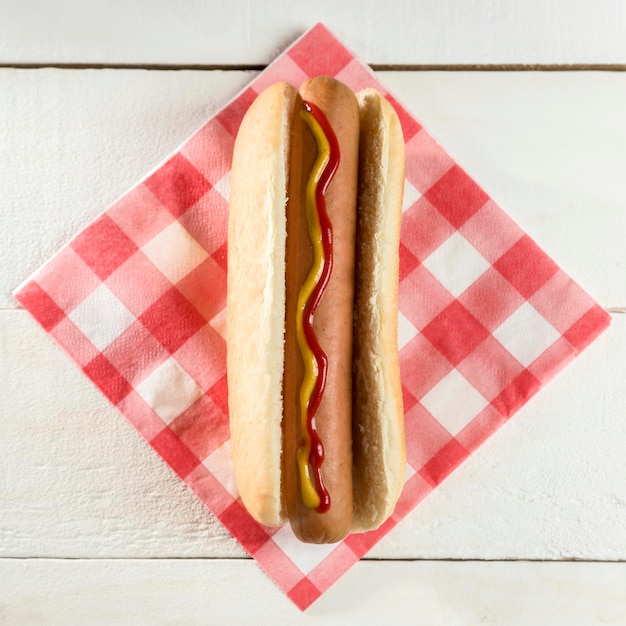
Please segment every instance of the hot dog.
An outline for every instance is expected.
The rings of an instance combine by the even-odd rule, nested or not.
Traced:
[[[326,76],[308,80],[299,90],[283,82],[267,87],[250,106],[242,121],[234,146],[228,232],[227,348],[228,395],[233,462],[236,482],[243,504],[259,523],[276,527],[288,520],[299,540],[316,543],[339,541],[348,533],[375,529],[392,514],[404,481],[405,465],[404,431],[397,344],[397,295],[399,234],[404,174],[404,144],[398,117],[389,103],[373,89],[354,94],[347,86]]]

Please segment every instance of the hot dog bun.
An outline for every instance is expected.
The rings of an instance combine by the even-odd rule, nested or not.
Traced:
[[[227,359],[232,452],[236,482],[244,505],[258,522],[273,527],[289,520],[297,536],[306,542],[338,541],[348,532],[375,529],[392,513],[404,481],[405,462],[403,416],[397,349],[397,296],[399,231],[404,175],[404,144],[398,119],[390,104],[377,92],[369,89],[355,96],[347,87],[330,78],[316,78],[302,86],[300,92],[282,82],[263,90],[246,113],[237,136],[233,158],[228,240]],[[292,222],[315,151],[299,117],[301,97],[318,105],[333,128],[340,145],[341,163],[327,190],[326,203],[333,226],[335,254],[331,279],[315,314],[314,330],[328,355],[328,380],[316,419],[326,453],[321,472],[333,502],[328,512],[320,513],[301,504],[293,451],[300,433],[291,418],[303,368],[293,348],[291,313],[294,299],[289,284],[301,282],[312,254],[289,250],[305,228]],[[298,257],[300,268],[294,270],[287,258]]]
[[[358,93],[360,112],[359,196],[356,259],[356,275],[354,355],[353,456],[355,497],[353,531],[366,531],[380,526],[392,513],[404,484],[406,461],[403,408],[399,366],[397,329],[400,222],[405,172],[405,156],[403,135],[397,114],[389,102],[373,89],[366,89]]]
[[[286,521],[281,493],[281,473],[283,394],[285,299],[286,191],[288,179],[291,121],[297,91],[288,84],[277,84],[262,92],[249,108],[241,124],[233,155],[228,233],[227,312],[227,371],[231,445],[236,483],[241,499],[253,517],[267,526],[277,526]]]

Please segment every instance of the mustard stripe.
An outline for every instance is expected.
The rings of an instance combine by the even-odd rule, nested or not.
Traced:
[[[309,462],[309,457],[311,450],[311,440],[308,424],[308,409],[319,374],[317,362],[304,334],[304,312],[314,290],[321,277],[324,265],[324,254],[321,229],[316,198],[316,191],[321,177],[330,159],[330,144],[317,120],[311,113],[303,109],[300,114],[313,133],[317,145],[318,153],[306,186],[305,209],[309,234],[313,248],[313,263],[299,293],[296,316],[296,332],[298,344],[304,365],[304,376],[300,392],[300,419],[303,444],[297,449],[297,460],[299,468],[302,497],[304,503],[308,508],[315,509],[320,505],[320,497],[316,489]]]

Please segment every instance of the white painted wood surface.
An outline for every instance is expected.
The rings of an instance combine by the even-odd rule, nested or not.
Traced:
[[[381,622],[441,624],[620,624],[626,622],[626,392],[626,315],[615,312],[611,328],[470,459],[371,553],[378,561],[361,562],[302,616],[235,542],[15,302],[9,292],[73,235],[170,153],[253,76],[254,72],[0,68],[0,376],[5,383],[0,398],[0,624],[89,623],[297,623],[313,616],[323,623]],[[171,2],[94,5],[67,1],[10,3],[0,24],[0,63],[241,64],[263,64],[313,21],[322,20],[367,60],[378,63],[624,63],[624,3],[554,2],[539,21],[528,17],[540,3],[397,3],[392,13],[380,3],[367,3],[366,30],[347,17],[357,4],[320,4],[319,16],[283,3],[256,4],[219,3],[219,20],[212,5],[189,1],[182,10]],[[626,231],[626,72],[384,72],[380,78],[506,210],[606,309],[626,309],[624,246]],[[389,12],[403,26],[392,33]]]
[[[613,563],[591,563],[581,567],[578,563],[362,561],[355,566],[354,573],[344,577],[304,614],[289,602],[278,602],[271,582],[263,573],[241,560],[150,560],[0,560],[0,574],[5,592],[13,601],[2,605],[0,624],[86,624],[90,626],[176,624],[235,624],[245,626],[299,625],[312,623],[339,626],[358,624],[426,624],[430,626],[462,626],[483,625],[506,626],[594,624],[622,624],[626,622],[626,609],[623,599],[623,566]]]
[[[626,10],[623,0],[604,0],[592,4],[586,0],[509,0],[497,2],[490,0],[400,0],[391,4],[374,0],[353,0],[349,2],[289,0],[190,0],[180,3],[169,0],[115,0],[106,3],[95,0],[30,0],[26,2],[1,1],[2,17],[0,24],[0,63],[84,63],[213,65],[266,64],[314,23],[321,21],[370,64],[583,64],[626,63],[626,41],[624,37]]]

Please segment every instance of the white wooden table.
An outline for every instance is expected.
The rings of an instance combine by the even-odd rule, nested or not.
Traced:
[[[0,624],[306,623],[314,616],[318,623],[525,624],[626,624],[626,392],[626,3],[622,1],[488,1],[308,2],[133,1],[100,3],[66,0],[17,3],[0,0],[0,379]],[[323,21],[336,35],[381,72],[381,80],[524,229],[613,316],[611,328],[447,480],[365,559],[302,615],[278,589],[15,301],[10,292],[64,243],[171,152],[290,42],[317,21]]]

